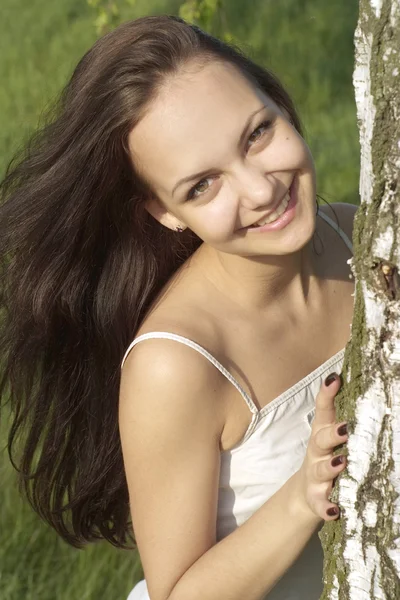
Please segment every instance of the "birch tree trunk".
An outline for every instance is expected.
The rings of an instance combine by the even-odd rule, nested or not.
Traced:
[[[400,16],[400,0],[360,0],[359,20],[355,35],[356,56],[354,80],[361,148],[360,207],[356,215],[354,239],[354,257],[351,262],[356,288],[351,340],[346,350],[343,372],[343,389],[337,400],[338,420],[348,420],[351,433],[348,444],[348,469],[337,482],[333,496],[341,508],[341,520],[325,525],[320,535],[325,553],[323,600],[395,600],[400,598],[400,278]]]

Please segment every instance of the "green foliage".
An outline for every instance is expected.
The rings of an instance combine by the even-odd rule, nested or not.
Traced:
[[[97,35],[100,36],[113,29],[122,21],[120,8],[118,0],[87,0],[89,6],[97,12],[94,22]],[[131,7],[135,6],[136,0],[123,0],[123,3]]]
[[[187,21],[198,25],[208,31],[212,31],[215,20],[216,14],[222,10],[222,0],[188,0],[181,5],[179,9],[179,15]]]
[[[120,12],[116,2],[102,2],[99,0],[88,0],[88,5],[98,10],[98,14],[95,20],[96,31],[99,36],[105,33],[108,28],[114,28],[118,23],[120,19]]]
[[[201,28],[229,43],[237,43],[239,42],[229,28],[226,16],[226,9],[224,0],[188,0],[181,5],[179,9],[179,16],[189,22],[197,25]]]

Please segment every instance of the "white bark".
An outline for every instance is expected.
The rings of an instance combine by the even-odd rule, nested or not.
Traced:
[[[341,508],[341,520],[321,535],[326,555],[324,574],[325,584],[323,600],[394,600],[400,598],[400,277],[400,117],[400,0],[360,0],[360,16],[355,36],[356,54],[354,82],[361,147],[360,206],[356,220],[355,249],[352,270],[356,281],[355,314],[352,329],[352,340],[346,352],[347,374],[344,389],[353,392],[351,407],[345,405],[345,396],[341,400],[342,413],[339,418],[349,419],[352,430],[348,443],[348,467],[346,473],[337,481],[334,498]]]

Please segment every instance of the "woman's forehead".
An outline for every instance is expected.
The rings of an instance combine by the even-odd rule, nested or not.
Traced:
[[[203,124],[208,121],[207,117],[212,118],[214,114],[223,114],[229,111],[238,112],[242,109],[246,110],[251,102],[256,103],[260,98],[267,99],[266,95],[259,90],[236,68],[229,64],[216,62],[207,64],[200,69],[192,70],[185,69],[180,73],[169,76],[162,85],[159,92],[149,106],[143,117],[137,124],[130,135],[134,147],[137,138],[141,137],[145,131],[147,135],[155,131],[159,134],[161,129],[164,133],[174,132],[177,127],[181,128],[196,124],[196,119],[200,118]],[[272,106],[272,101],[268,99]]]

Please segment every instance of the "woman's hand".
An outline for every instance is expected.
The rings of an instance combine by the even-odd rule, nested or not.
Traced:
[[[339,513],[339,507],[330,501],[329,497],[333,487],[333,481],[346,467],[346,457],[342,454],[334,456],[334,449],[348,440],[347,423],[336,423],[334,399],[340,387],[340,377],[334,373],[327,377],[316,398],[316,409],[310,438],[305,459],[298,473],[302,500],[315,515],[326,521],[338,519]]]

